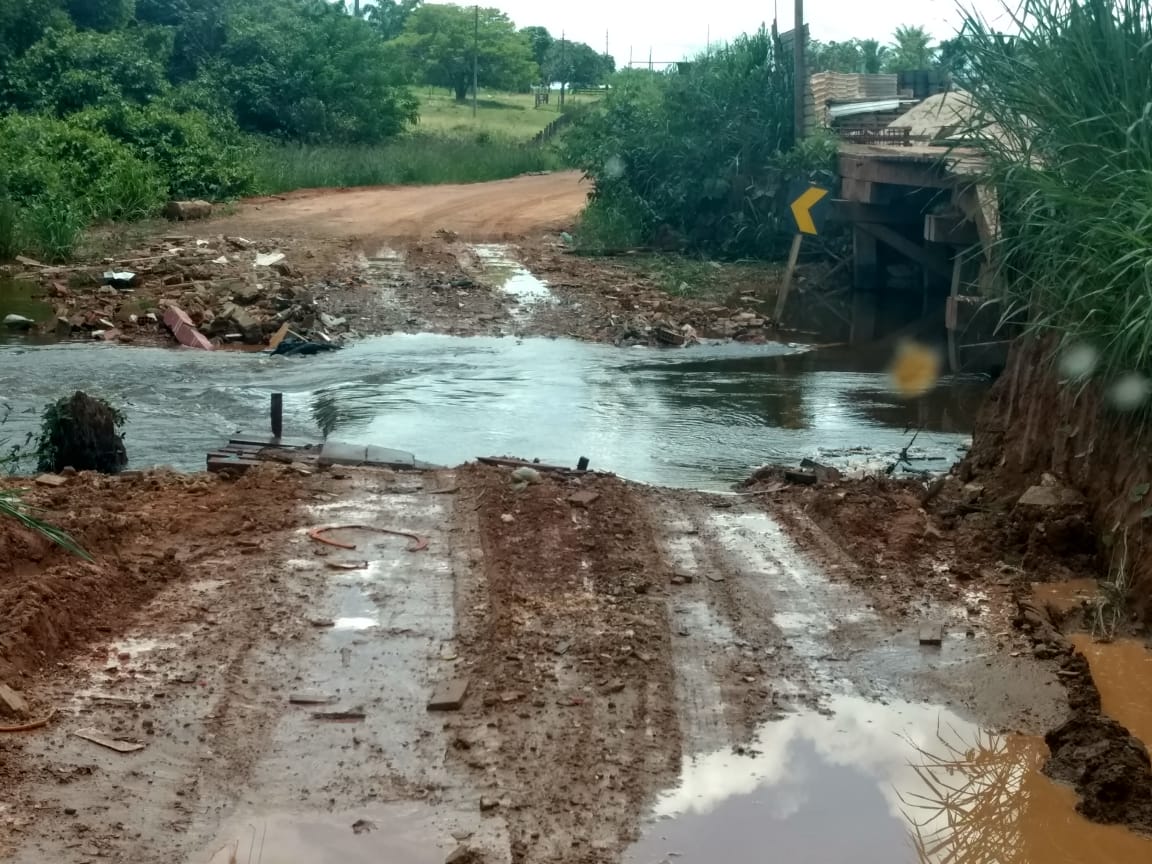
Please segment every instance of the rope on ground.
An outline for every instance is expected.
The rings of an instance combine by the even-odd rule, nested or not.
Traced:
[[[53,708],[47,716],[42,719],[18,726],[0,726],[0,733],[17,733],[31,731],[44,727],[50,723],[57,713],[57,709]]]
[[[409,539],[413,542],[408,548],[408,552],[418,552],[428,548],[428,540],[414,533],[364,525],[339,525],[335,526],[321,526],[309,530],[308,535],[311,540],[338,548],[349,550],[354,550],[358,547],[354,544],[345,543],[323,536],[326,532],[341,530],[360,530],[369,531],[404,537]]]

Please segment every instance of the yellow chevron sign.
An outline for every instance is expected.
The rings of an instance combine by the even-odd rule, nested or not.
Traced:
[[[797,231],[802,234],[817,235],[823,224],[827,202],[825,200],[830,193],[829,189],[809,185],[793,197],[790,205],[790,209],[794,219]]]

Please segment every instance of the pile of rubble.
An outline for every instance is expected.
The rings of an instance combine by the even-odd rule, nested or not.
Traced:
[[[349,335],[348,319],[330,311],[331,295],[339,287],[327,282],[313,282],[279,250],[275,241],[257,243],[241,237],[196,238],[184,235],[167,235],[143,250],[96,265],[52,267],[27,258],[19,258],[12,278],[39,282],[45,300],[55,308],[52,320],[40,327],[65,339],[84,335],[109,341],[177,341],[188,346],[208,349],[230,343],[277,346],[285,337],[334,345]]]

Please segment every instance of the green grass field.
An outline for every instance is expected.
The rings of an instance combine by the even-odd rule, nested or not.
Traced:
[[[421,107],[418,131],[457,135],[484,132],[517,140],[529,139],[558,117],[558,94],[553,92],[551,104],[535,108],[533,94],[493,93],[481,91],[476,118],[473,117],[471,101],[459,104],[446,90],[424,90],[420,91]],[[587,104],[595,97],[580,95],[566,99],[567,106]]]

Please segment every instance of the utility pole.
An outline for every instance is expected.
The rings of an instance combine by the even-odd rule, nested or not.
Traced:
[[[794,63],[794,142],[798,144],[804,137],[806,79],[804,9],[803,0],[795,0],[795,18],[793,43]]]
[[[654,71],[652,55],[652,49],[650,45],[649,57],[648,62],[648,68],[650,73]],[[797,1],[800,2],[800,0]]]
[[[561,78],[561,84],[560,97],[558,109],[559,113],[563,112],[565,101],[566,84],[568,76],[567,59],[566,30],[562,30],[561,51],[561,62],[560,66]]]
[[[473,118],[477,118],[478,108],[478,48],[479,26],[479,8],[477,3],[474,7],[474,35],[473,68]]]

